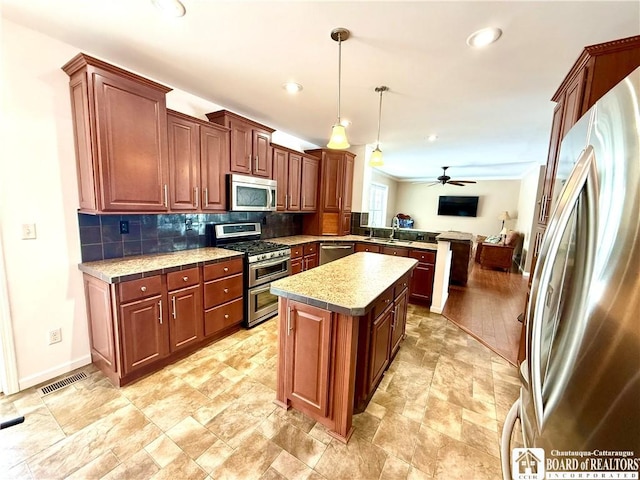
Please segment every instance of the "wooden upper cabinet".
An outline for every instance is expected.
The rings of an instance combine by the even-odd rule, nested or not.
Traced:
[[[300,211],[301,192],[302,170],[302,156],[299,154],[289,153],[288,172],[287,203],[287,211]]]
[[[169,179],[166,107],[165,96],[171,89],[84,54],[79,54],[61,68],[70,76],[71,99],[79,188],[80,210],[91,212],[162,212],[168,210],[168,183]]]
[[[313,212],[317,210],[317,203],[319,175],[319,161],[317,158],[308,156],[302,156],[301,179],[301,202],[300,211]]]
[[[288,182],[288,173],[289,155],[287,151],[277,147],[273,147],[272,157],[273,159],[273,164],[272,177],[277,183],[276,205],[277,211],[285,211],[287,206]]]
[[[268,127],[226,110],[223,110],[206,114],[209,121],[230,128],[230,172],[272,178],[272,160],[271,135],[274,130]]]
[[[303,230],[304,234],[325,235],[347,235],[350,230],[350,214],[352,206],[354,163],[355,155],[349,152],[322,148],[320,149],[306,151],[306,153],[319,158],[319,201],[316,215],[306,216],[303,222]]]
[[[208,211],[225,210],[226,205],[225,188],[225,176],[229,169],[228,138],[228,129],[168,109],[169,153],[169,202],[171,211]]]

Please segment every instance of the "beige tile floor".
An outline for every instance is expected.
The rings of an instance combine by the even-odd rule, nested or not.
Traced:
[[[275,397],[277,346],[277,319],[235,334],[129,386],[117,389],[93,366],[83,367],[90,377],[42,398],[35,387],[8,397],[0,396],[0,418],[5,419],[24,414],[25,423],[0,431],[0,477],[27,479],[165,479],[434,479],[495,480],[501,478],[498,445],[502,422],[519,389],[516,369],[441,316],[420,307],[410,306],[406,337],[399,352],[365,412],[354,417],[355,434],[346,446],[329,436],[321,425],[294,411],[286,412],[272,404]]]

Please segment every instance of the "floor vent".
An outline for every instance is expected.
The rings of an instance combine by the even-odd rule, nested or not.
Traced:
[[[74,383],[89,377],[87,375],[85,372],[80,372],[40,388],[40,392],[41,396],[47,395]]]

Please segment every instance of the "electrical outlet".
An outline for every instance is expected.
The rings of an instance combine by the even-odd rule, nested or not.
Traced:
[[[192,219],[188,218],[185,221],[185,229],[188,231],[193,229],[193,224]]]
[[[36,225],[37,224],[34,223],[30,224],[23,224],[22,227],[22,239],[36,239]]]
[[[119,222],[120,232],[122,234],[128,234],[129,232],[129,221],[127,220],[123,220]]]
[[[49,345],[61,342],[61,330],[62,329],[58,328],[49,331]]]

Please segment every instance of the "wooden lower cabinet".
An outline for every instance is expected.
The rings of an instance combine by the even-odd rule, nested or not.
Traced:
[[[244,317],[242,284],[243,280],[242,259],[240,258],[199,267],[113,284],[107,283],[85,273],[84,280],[89,326],[92,362],[116,385],[122,386],[158,369],[214,340],[219,339],[239,329]],[[206,287],[203,294],[203,279],[206,285],[220,286],[220,290],[208,295]],[[203,298],[210,303],[205,305]]]
[[[355,253],[362,252],[380,253],[381,249],[382,248],[378,245],[373,245],[365,243],[356,243],[355,248]]]
[[[318,249],[318,245],[317,241],[312,243],[291,247],[291,275],[292,275],[317,267],[319,264]]]
[[[326,416],[328,411],[328,394],[330,358],[331,312],[295,302],[290,302],[286,315],[285,321],[287,326],[287,337],[285,376],[285,389],[287,397],[295,408],[322,416]]]
[[[394,302],[393,322],[391,326],[390,357],[393,358],[399,349],[401,343],[405,336],[406,328],[408,293],[408,289],[406,287],[396,298]]]
[[[393,305],[389,305],[387,309],[377,318],[373,322],[371,329],[371,352],[369,362],[369,385],[377,385],[381,379],[390,362],[390,351],[391,335],[394,311]]]
[[[128,374],[133,372],[166,357],[169,353],[169,337],[168,333],[169,327],[168,321],[161,296],[155,296],[150,298],[126,304],[120,306],[119,313],[121,321],[120,327],[123,352],[123,364],[124,374]]]
[[[409,300],[413,303],[417,303],[430,306],[432,302],[434,277],[436,257],[436,253],[431,251],[426,251],[414,249],[410,253],[410,257],[417,259],[419,263],[414,270],[410,283]]]

